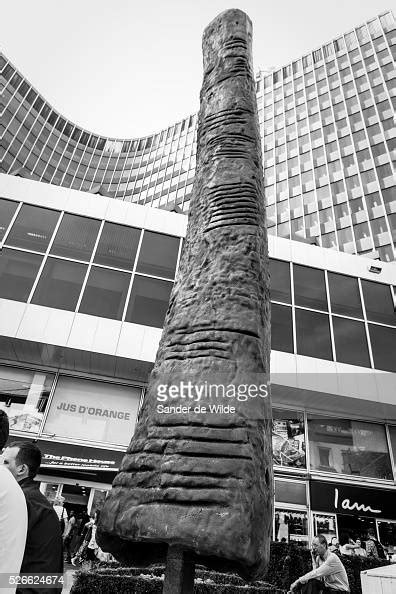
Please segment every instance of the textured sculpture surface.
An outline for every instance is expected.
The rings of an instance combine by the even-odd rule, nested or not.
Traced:
[[[157,356],[136,430],[104,508],[98,533],[101,546],[123,561],[136,564],[164,560],[168,545],[176,545],[195,554],[197,561],[221,570],[233,569],[248,580],[262,574],[267,564],[272,523],[272,469],[269,397],[235,397],[242,386],[259,384],[269,371],[270,339],[268,261],[260,142],[251,53],[252,28],[249,18],[240,10],[228,10],[218,16],[205,30],[203,39],[204,73],[199,118],[197,167],[187,233],[177,280],[173,291]],[[192,386],[215,384],[236,388],[217,402],[235,407],[233,415],[220,408],[211,413],[207,400],[190,391],[177,399],[162,391],[165,384],[180,386],[183,382]],[[171,406],[184,405],[190,410],[173,411]]]

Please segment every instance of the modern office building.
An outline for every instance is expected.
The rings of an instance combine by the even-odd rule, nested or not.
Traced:
[[[396,31],[392,14],[386,13],[281,69],[257,77],[257,94],[263,142],[272,290],[272,378],[275,496],[274,537],[308,541],[317,530],[332,535],[347,531],[363,536],[368,526],[376,527],[384,544],[396,546],[396,266],[394,260],[396,194],[392,157],[395,149],[394,104],[395,99],[394,70]],[[99,507],[131,436],[157,348],[184,237],[195,166],[195,115],[151,137],[133,140],[108,139],[79,128],[55,111],[3,56],[1,67],[4,103],[0,187],[0,405],[10,414],[13,438],[37,440],[43,452],[42,488],[58,505]]]

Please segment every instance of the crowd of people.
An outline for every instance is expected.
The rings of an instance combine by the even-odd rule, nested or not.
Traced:
[[[369,528],[367,532],[367,537],[365,540],[357,537],[353,537],[347,534],[341,534],[339,542],[337,537],[333,537],[329,546],[330,551],[344,555],[353,556],[370,557],[378,559],[386,559],[386,551],[376,537],[374,529]]]
[[[65,562],[72,562],[73,566],[86,561],[89,567],[101,560],[109,560],[109,556],[101,551],[96,541],[96,529],[99,518],[98,510],[91,519],[87,516],[85,523],[72,510],[65,519],[60,519],[52,505],[40,490],[40,483],[34,479],[38,472],[41,464],[41,451],[34,443],[25,441],[13,441],[4,448],[9,438],[9,424],[7,414],[0,409],[0,453],[3,449],[0,462],[0,574],[16,575],[21,574],[63,574]],[[14,585],[2,589],[3,594],[60,594],[63,582],[59,581],[52,588],[36,586],[22,589]]]

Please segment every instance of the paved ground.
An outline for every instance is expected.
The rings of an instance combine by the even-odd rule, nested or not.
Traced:
[[[64,587],[62,591],[62,594],[69,594],[72,586],[73,584],[73,579],[74,573],[78,567],[77,568],[70,564],[65,562],[64,567]]]

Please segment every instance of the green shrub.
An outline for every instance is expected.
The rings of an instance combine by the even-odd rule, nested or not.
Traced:
[[[212,571],[206,569],[201,566],[196,566],[194,594],[252,594],[256,593],[281,594],[287,591],[291,583],[312,569],[311,553],[308,549],[295,543],[287,543],[272,542],[271,547],[270,561],[266,575],[260,580],[248,585],[237,575]],[[90,572],[82,571],[76,573],[72,594],[162,594],[164,566],[158,565],[143,569],[134,567],[125,568],[116,563],[106,564],[102,563],[96,570]],[[361,557],[339,555],[347,572],[351,594],[362,594],[360,578],[360,572],[377,567],[387,565],[387,561]]]

